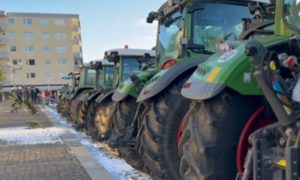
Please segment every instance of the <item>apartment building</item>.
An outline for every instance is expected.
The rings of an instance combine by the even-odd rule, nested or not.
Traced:
[[[35,13],[18,13],[8,12],[6,13],[2,11],[0,14],[0,68],[6,73],[6,79],[4,82],[4,88],[8,89],[20,85],[30,85],[37,86],[43,89],[56,89],[71,82],[62,78],[82,64],[82,53],[80,27],[80,23],[79,16],[75,14],[57,14]]]

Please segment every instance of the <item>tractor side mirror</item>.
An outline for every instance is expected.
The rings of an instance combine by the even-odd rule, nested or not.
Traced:
[[[145,53],[143,59],[143,61],[147,61],[146,62],[150,60],[151,57],[149,53]]]
[[[130,80],[133,82],[135,82],[139,80],[138,76],[134,73],[131,73],[130,76]]]
[[[248,5],[249,12],[253,15],[255,14],[255,11],[260,9],[260,7],[258,3],[256,2],[249,2]]]
[[[118,53],[119,52],[113,51],[107,51],[109,52],[105,52],[104,59],[108,59],[107,60],[116,64],[120,59],[120,57]]]
[[[149,13],[147,18],[146,21],[148,23],[152,24],[154,20],[158,18],[158,13],[157,12],[153,12],[153,11]]]

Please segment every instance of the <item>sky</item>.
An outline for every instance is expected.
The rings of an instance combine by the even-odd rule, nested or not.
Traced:
[[[88,62],[91,60],[102,59],[105,51],[106,50],[114,48],[123,48],[126,43],[131,48],[144,48],[149,49],[155,46],[156,35],[157,27],[157,23],[149,24],[146,23],[146,17],[150,11],[157,11],[158,9],[166,0],[90,0],[0,0],[1,5],[0,9],[9,12],[25,12],[48,13],[56,13],[79,14],[81,23],[81,29],[83,53],[84,62]]]

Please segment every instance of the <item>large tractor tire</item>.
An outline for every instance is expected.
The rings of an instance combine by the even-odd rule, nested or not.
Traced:
[[[188,76],[186,78],[180,79],[171,84],[168,88],[155,97],[149,100],[144,103],[145,107],[144,111],[141,116],[141,125],[139,131],[141,144],[140,147],[140,153],[145,164],[146,171],[149,172],[154,179],[170,179],[175,180],[180,179],[179,168],[179,163],[180,161],[178,153],[177,137],[180,124],[189,107],[191,100],[182,97],[180,93],[183,84]]]
[[[78,120],[77,123],[77,128],[82,129],[84,129],[86,126],[87,119],[87,115],[88,109],[91,103],[92,102],[84,101],[81,105],[80,107]]]
[[[208,100],[200,102],[194,102],[186,115],[183,134],[179,146],[181,159],[180,166],[180,174],[183,179],[194,180],[192,179],[211,180],[227,179],[230,180],[234,179],[237,175],[236,156],[237,158],[237,145],[242,131],[247,121],[252,114],[260,106],[260,101],[258,97],[243,96],[228,89],[218,95]]]
[[[113,125],[112,123],[113,129],[113,135],[119,137],[124,137],[126,133],[127,128],[131,123],[134,118],[137,107],[137,103],[135,98],[131,97],[126,98],[126,99],[116,103],[116,110],[114,114],[113,115]],[[129,164],[133,167],[141,171],[144,171],[144,167],[143,162],[139,154],[138,148],[122,147],[118,147],[119,156],[121,157]]]
[[[62,100],[60,99],[56,106],[56,109],[58,113],[61,113],[62,111]]]
[[[60,112],[63,117],[66,113],[66,108],[67,110],[66,105],[66,99],[60,99],[58,108],[60,108]]]
[[[63,101],[63,108],[62,115],[68,119],[70,119],[70,108],[71,104],[70,100],[66,99]]]
[[[99,104],[97,102],[93,101],[92,101],[88,107],[88,109],[86,115],[86,133],[94,139],[98,138],[97,137],[97,133],[95,125],[95,118],[96,114]]]
[[[94,121],[97,135],[97,139],[100,141],[104,141],[108,139],[109,138],[112,131],[112,116],[115,110],[115,102],[113,101],[109,98],[106,99],[98,105],[96,112]]]
[[[83,103],[83,100],[86,95],[86,91],[84,91],[80,92],[71,102],[70,111],[70,120],[74,123],[76,124],[78,120],[79,112],[80,108]]]

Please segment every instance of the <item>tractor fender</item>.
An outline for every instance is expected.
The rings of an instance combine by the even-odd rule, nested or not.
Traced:
[[[151,79],[149,84],[144,87],[138,97],[137,102],[141,102],[154,96],[161,92],[163,90],[170,84],[178,77],[185,72],[191,69],[196,67],[199,64],[203,62],[208,59],[209,55],[207,55],[203,54],[192,58],[191,59],[182,61],[166,70],[161,71],[153,77]]]
[[[123,92],[118,88],[116,89],[115,89],[112,96],[112,100],[116,102],[118,102],[124,100],[128,95],[128,93]],[[129,89],[133,89],[134,88],[133,84],[127,87],[131,88]]]
[[[151,69],[147,71],[143,71],[136,75],[136,78],[133,79],[133,81],[130,79],[125,81],[123,85],[123,86],[117,88],[114,92],[112,98],[113,101],[118,102],[124,100],[127,96],[131,96],[136,98],[138,95],[139,91],[143,88],[144,84],[158,72],[157,69]]]
[[[243,95],[248,96],[259,96],[263,95],[260,88],[255,79],[253,75],[253,69],[250,64],[249,58],[245,55],[245,46],[248,41],[239,41],[232,50],[221,52],[217,52],[210,57],[206,62],[199,64],[196,70],[185,83],[181,91],[181,93],[184,97],[195,100],[204,100],[209,99],[221,92],[225,88],[227,87]],[[274,50],[280,49],[284,49],[283,45],[287,44],[286,38],[282,37],[266,36],[259,39],[261,43],[265,46],[270,48],[274,48]]]
[[[184,86],[181,91],[181,95],[186,98],[194,100],[203,100],[211,98],[215,96],[225,89],[226,85],[225,84],[217,83],[212,83],[205,81],[200,81],[193,76],[195,75],[192,75],[188,80],[186,83],[186,84],[190,84],[185,86]]]
[[[102,90],[96,90],[88,97],[87,102],[89,103],[94,100],[101,94],[102,94]]]
[[[97,101],[95,102],[100,104],[103,100],[104,100],[111,97],[114,91],[114,90],[115,89],[111,90],[103,95],[98,96],[95,101]]]
[[[93,87],[78,87],[74,93],[75,94],[72,94],[70,98],[72,101],[75,97],[76,99],[76,96],[80,94],[82,91],[87,90],[93,89]]]

